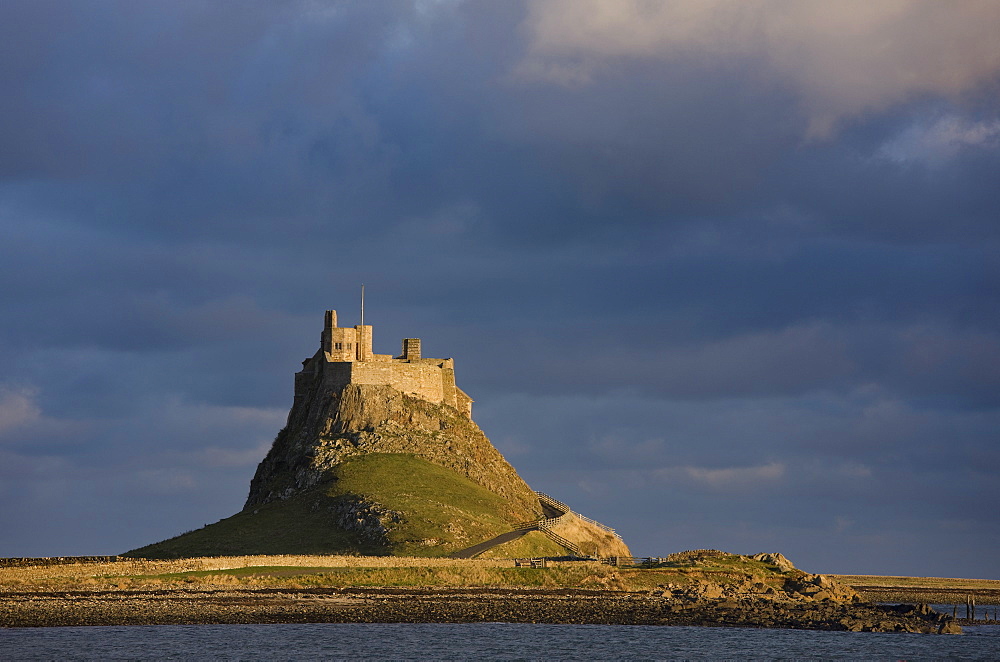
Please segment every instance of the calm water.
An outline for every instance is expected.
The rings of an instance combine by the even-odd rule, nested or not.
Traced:
[[[812,659],[887,660],[1000,660],[1000,625],[969,627],[966,634],[952,636],[680,627],[516,624],[307,624],[291,625],[22,628],[0,629],[0,658],[7,660],[98,660],[154,659],[291,660],[315,659],[338,660],[447,660],[451,659],[508,660]]]

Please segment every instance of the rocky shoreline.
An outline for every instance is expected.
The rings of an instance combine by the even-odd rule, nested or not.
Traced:
[[[251,589],[247,588],[130,590],[91,590],[6,592],[0,595],[0,627],[27,627],[101,625],[327,623],[448,623],[487,622],[693,626],[936,633],[962,633],[955,620],[921,605],[886,606],[826,599],[789,601],[757,597],[735,598],[676,595],[669,588],[643,593],[605,590],[451,588],[447,589],[375,588]]]

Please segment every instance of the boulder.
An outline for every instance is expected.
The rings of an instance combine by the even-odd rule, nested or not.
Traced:
[[[791,571],[796,569],[794,565],[785,557],[779,553],[759,553],[748,558],[773,565],[783,572]]]

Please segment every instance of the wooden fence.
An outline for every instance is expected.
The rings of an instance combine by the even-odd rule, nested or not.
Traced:
[[[575,556],[582,557],[584,555],[579,545],[568,540],[546,528],[541,528],[538,530],[558,544],[571,551]]]
[[[541,502],[565,513],[572,512],[571,508],[566,504],[540,491],[535,491],[536,494]]]
[[[668,559],[664,557],[639,557],[614,556],[601,559],[601,563],[620,567],[625,566],[638,566],[651,567],[668,562]]]
[[[543,492],[535,491],[541,502],[552,507],[563,511],[563,515],[557,518],[549,518],[549,521],[555,522],[570,514],[574,515],[578,518],[586,522],[611,534],[621,541],[621,536],[617,533],[615,529],[574,511],[566,504],[553,498]]]
[[[514,558],[515,566],[516,567],[547,568],[547,558]]]

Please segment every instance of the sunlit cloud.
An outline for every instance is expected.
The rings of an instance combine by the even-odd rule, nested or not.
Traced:
[[[1000,145],[1000,121],[975,121],[954,115],[948,115],[931,120],[918,120],[903,129],[880,147],[878,155],[889,160],[901,163],[918,163],[933,166],[943,166],[965,148],[975,147],[989,149],[997,149]]]
[[[1000,74],[1000,42],[995,35],[1000,19],[1000,4],[986,0],[958,0],[946,3],[919,0],[811,2],[791,0],[683,0],[672,2],[649,2],[642,0],[537,0],[532,3],[524,27],[531,36],[531,51],[521,65],[520,73],[561,83],[586,84],[618,58],[661,60],[666,67],[695,62],[707,67],[729,67],[749,59],[796,89],[809,120],[808,135],[813,138],[828,137],[840,119],[873,110],[878,111],[922,93],[955,97]]]
[[[771,482],[781,478],[785,475],[786,464],[775,462],[763,465],[747,467],[732,467],[717,469],[712,469],[697,467],[686,467],[684,470],[687,475],[714,488],[752,485],[764,482]]]
[[[691,482],[713,490],[728,491],[741,491],[757,489],[764,485],[774,484],[782,479],[786,473],[786,464],[782,462],[772,462],[761,465],[720,467],[687,466],[662,468],[649,472],[651,476],[660,481],[672,482],[685,479]]]
[[[41,415],[41,410],[36,402],[36,391],[29,389],[18,389],[7,387],[0,387],[0,434],[37,421]]]

